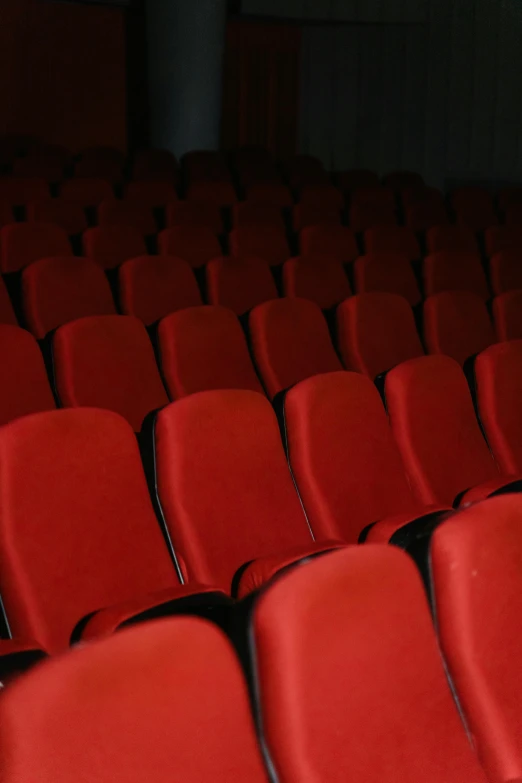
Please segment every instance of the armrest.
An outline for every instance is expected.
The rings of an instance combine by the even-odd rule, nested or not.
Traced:
[[[390,543],[394,535],[398,534],[402,529],[414,523],[422,524],[433,514],[445,513],[452,510],[450,508],[433,506],[429,506],[415,514],[409,513],[394,515],[377,522],[365,529],[365,534],[364,539],[359,539],[359,543]]]
[[[117,630],[128,625],[178,614],[191,613],[205,614],[218,607],[228,607],[231,603],[230,598],[217,588],[194,584],[184,586],[180,585],[144,596],[113,606],[101,610],[89,615],[78,623],[71,637],[71,643],[89,641],[109,636]]]
[[[470,489],[463,493],[456,499],[455,506],[460,507],[481,501],[495,495],[522,492],[522,477],[514,476],[509,478],[505,476],[485,482]]]
[[[43,650],[39,644],[32,640],[5,639],[0,639],[0,688],[4,687],[6,681],[10,679],[16,675],[24,672],[32,666],[47,657],[47,652]]]

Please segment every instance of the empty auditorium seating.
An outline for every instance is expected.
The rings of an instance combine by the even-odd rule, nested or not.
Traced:
[[[495,295],[501,294],[507,291],[522,289],[522,245],[519,250],[511,249],[506,249],[497,253],[491,257],[489,265],[490,278],[492,290]]]
[[[458,223],[463,224],[469,227],[474,231],[482,231],[494,225],[498,222],[494,209],[492,197],[486,190],[478,187],[464,187],[456,189],[452,194],[451,201],[456,217]]]
[[[288,297],[299,297],[314,301],[322,310],[328,310],[334,307],[351,295],[350,285],[341,263],[336,259],[326,255],[308,255],[295,257],[286,261],[283,267],[283,285],[284,295]]]
[[[423,314],[424,336],[427,351],[431,354],[443,354],[451,357],[463,366],[466,361],[495,342],[495,335],[486,305],[480,297],[473,293],[465,291],[446,291],[427,298],[424,304]]]
[[[400,196],[403,208],[406,212],[412,205],[435,205],[444,206],[444,196],[441,190],[423,185],[406,187],[400,191]],[[445,223],[448,219],[447,215],[443,209],[445,217],[441,222]]]
[[[137,442],[129,425],[120,417],[108,411],[84,409],[51,411],[19,419],[0,429],[0,460],[2,475],[0,490],[0,544],[2,552],[0,584],[3,603],[13,637],[36,638],[51,655],[68,648],[75,625],[92,613],[100,635],[107,635],[122,622],[177,595],[181,589],[174,566],[154,514],[142,468]]]
[[[326,207],[339,212],[343,210],[344,206],[344,198],[340,190],[330,184],[323,183],[306,185],[300,189],[300,204],[313,204]]]
[[[144,326],[139,320],[130,316],[114,316],[108,315],[82,318],[58,328],[53,339],[53,361],[57,394],[61,404],[67,407],[92,407],[105,408],[118,413],[127,419],[136,432],[140,430],[145,416],[150,412],[167,404],[168,400],[156,363],[152,346]]]
[[[13,419],[37,412],[54,409],[55,405],[41,352],[33,336],[29,332],[12,325],[0,324],[0,365],[2,369],[2,382],[0,386],[0,425],[6,424]]]
[[[158,242],[159,252],[165,255],[173,255],[184,259],[194,268],[202,266],[212,259],[222,255],[222,250],[218,239],[212,229],[204,226],[188,225],[181,225],[163,230],[158,236]]]
[[[293,201],[292,196],[289,189],[281,183],[275,182],[257,182],[246,187],[246,201],[252,204],[268,204],[282,208],[292,207]]]
[[[12,206],[6,202],[0,202],[0,227],[7,225],[14,222],[14,218]]]
[[[13,176],[18,178],[31,178],[43,180],[50,185],[61,181],[64,173],[63,166],[50,160],[41,159],[31,156],[17,159],[13,162],[12,171]]]
[[[234,187],[231,182],[225,181],[196,181],[191,183],[187,190],[187,199],[199,202],[208,202],[213,203],[221,207],[227,207],[233,205],[237,200],[237,196]]]
[[[233,312],[221,306],[200,306],[175,312],[163,319],[158,326],[158,345],[162,372],[170,397],[175,400],[200,391],[216,389],[249,389],[263,394],[262,387],[256,374],[249,354],[245,336],[239,322]]]
[[[456,502],[465,503],[480,500],[509,484],[509,479],[502,475],[489,450],[478,425],[469,388],[463,372],[456,361],[446,356],[426,356],[399,365],[387,374],[385,384],[386,403],[392,429],[402,455],[415,495],[425,504],[452,505]]]
[[[312,530],[317,539],[337,538],[355,544],[364,528],[389,516],[402,515],[404,524],[424,511],[412,494],[401,458],[391,432],[379,393],[370,380],[356,373],[339,372],[319,375],[301,382],[287,392],[284,401],[285,435],[290,464]]]
[[[372,188],[380,186],[378,174],[370,170],[362,169],[358,170],[354,169],[341,172],[337,175],[337,179],[340,189],[346,192],[350,192],[362,188]]]
[[[383,181],[384,185],[396,191],[400,191],[411,188],[422,188],[424,185],[424,180],[420,174],[412,171],[403,170],[390,173],[384,177]]]
[[[76,178],[102,179],[112,184],[118,183],[123,177],[123,166],[119,161],[108,158],[85,157],[76,163],[74,170],[74,174]]]
[[[501,188],[497,193],[497,202],[500,211],[504,213],[511,206],[517,204],[522,203],[522,187],[518,186],[507,186],[509,187]]]
[[[448,252],[478,252],[478,244],[472,231],[467,225],[438,225],[431,228],[426,232],[426,244],[428,253]]]
[[[183,308],[201,305],[201,295],[190,265],[182,259],[171,256],[150,256],[146,255],[127,260],[120,268],[118,272],[120,306],[123,313],[139,318],[145,325],[149,326],[170,313]]]
[[[72,255],[72,250],[66,233],[63,228],[52,224],[35,222],[33,223],[21,223],[4,226],[0,231],[0,268],[3,273],[17,272],[34,261],[51,256],[63,256]]]
[[[448,216],[443,202],[422,201],[418,203],[413,203],[406,207],[405,212],[405,220],[406,224],[412,231],[419,232],[426,231],[434,227],[449,223]]]
[[[490,297],[488,285],[479,257],[476,253],[460,251],[442,251],[426,256],[423,262],[423,278],[425,295],[429,296],[443,291],[454,290],[466,290],[472,292],[481,297],[483,301],[487,301]]]
[[[157,229],[157,223],[151,206],[143,203],[126,200],[109,199],[103,201],[98,208],[98,221],[100,226],[113,225],[128,225],[134,227],[143,235],[151,235],[156,233]]]
[[[36,178],[20,177],[0,177],[0,201],[15,206],[21,206],[31,201],[42,200],[50,197],[50,193],[49,188],[45,180]]]
[[[186,178],[189,182],[218,183],[223,182],[228,184],[232,178],[225,159],[222,153],[216,150],[193,150],[184,154],[182,158],[182,164],[185,171]]]
[[[268,225],[275,226],[284,232],[285,226],[281,209],[277,206],[269,204],[245,201],[234,205],[232,212],[233,223],[234,227],[255,224]]]
[[[521,607],[522,586],[519,566],[522,555],[521,525],[522,505],[520,495],[493,499],[473,506],[450,518],[436,529],[431,539],[429,553],[433,601],[440,643],[449,676],[478,755],[490,780],[500,781],[517,780],[522,776],[520,685],[519,669],[520,639],[518,625]]]
[[[350,228],[337,224],[308,226],[300,232],[300,247],[302,255],[314,255],[318,254],[332,256],[344,264],[354,261],[358,255],[357,243],[353,232]]]
[[[405,299],[394,294],[378,292],[357,295],[344,301],[337,309],[337,324],[339,348],[343,361],[347,367],[367,375],[373,379],[401,362],[423,355],[423,348],[416,327],[411,307]]]
[[[286,171],[288,179],[292,188],[298,190],[307,185],[313,184],[328,183],[328,176],[321,161],[316,157],[309,155],[302,154],[296,156],[287,164]]]
[[[42,258],[27,267],[22,272],[22,299],[25,318],[30,330],[37,339],[42,339],[46,334],[59,326],[81,317],[93,315],[110,315],[116,312],[109,284],[102,268],[93,260],[87,258],[55,257]]]
[[[478,409],[481,423],[484,429],[488,442],[498,464],[506,475],[522,474],[522,409],[520,403],[522,388],[522,340],[510,340],[490,347],[478,356],[474,365]]]
[[[496,333],[499,340],[503,340],[522,339],[522,289],[505,293],[494,298],[492,304],[492,310]]]
[[[258,304],[279,297],[270,268],[266,262],[255,258],[222,257],[213,260],[206,265],[206,285],[208,302],[213,305],[221,305],[230,309],[238,316],[245,314]]]
[[[79,204],[84,207],[96,207],[105,200],[113,198],[113,189],[110,183],[104,179],[90,178],[78,178],[68,180],[63,183],[60,189],[60,194],[63,199],[69,201]]]
[[[3,280],[0,276],[0,324],[4,324],[17,325],[17,321],[9,295]]]
[[[394,206],[386,203],[382,204],[353,204],[349,213],[349,225],[352,230],[359,233],[376,226],[391,226],[395,225],[397,221]]]
[[[217,235],[223,232],[223,222],[220,209],[217,205],[208,202],[182,201],[168,203],[166,212],[167,226],[170,227],[189,225],[202,226],[210,229]]]
[[[15,687],[2,702],[0,713],[3,731],[0,747],[5,783],[37,779],[42,783],[64,783],[72,776],[86,775],[99,781],[115,781],[123,777],[128,782],[146,779],[150,783],[161,783],[171,777],[173,765],[183,780],[229,782],[236,777],[254,783],[267,783],[249,704],[247,687],[238,661],[230,644],[216,627],[197,618],[176,618],[128,630],[100,643],[80,649],[41,668]],[[200,746],[203,731],[205,735],[204,749]]]
[[[522,226],[512,225],[500,225],[491,227],[484,232],[484,240],[486,252],[489,257],[504,251],[518,251],[522,256]]]
[[[237,228],[229,233],[230,253],[238,257],[247,256],[260,258],[272,266],[280,265],[290,257],[290,251],[285,235],[279,229],[262,226],[249,225]]]
[[[314,543],[295,490],[281,440],[276,416],[269,402],[261,395],[252,391],[227,390],[205,392],[185,398],[159,412],[156,418],[154,436],[157,493],[175,552],[183,564],[184,576],[189,582],[202,581],[229,591],[234,580],[234,590],[240,597],[260,586],[276,572],[299,559],[332,549],[332,542]]]
[[[388,252],[393,253],[399,253],[407,256],[409,260],[414,260],[419,258],[421,254],[419,244],[413,232],[405,226],[379,226],[367,230],[364,236],[365,248],[367,252],[371,254]]]
[[[341,214],[338,208],[327,203],[323,204],[310,202],[306,202],[296,204],[293,209],[293,227],[296,233],[309,226],[328,224],[339,224],[341,221]]]
[[[154,208],[162,207],[172,202],[177,201],[178,197],[174,185],[166,181],[136,181],[128,183],[125,189],[125,201],[136,202],[147,205]]]
[[[377,186],[379,187],[365,187],[356,189],[351,195],[351,202],[352,206],[356,205],[363,206],[371,206],[376,208],[383,207],[387,207],[392,210],[395,210],[395,196],[392,188]]]
[[[295,783],[302,780],[327,781],[357,780],[361,783],[390,779],[407,783],[444,781],[482,783],[486,781],[462,721],[446,677],[423,587],[412,561],[395,547],[363,546],[327,555],[287,573],[260,595],[253,608],[249,629],[251,658],[256,686],[256,702],[268,764],[278,779]]]
[[[405,298],[412,307],[420,302],[421,296],[417,282],[410,262],[407,255],[392,253],[373,253],[359,257],[353,266],[355,286],[357,293],[366,293],[374,291],[379,291],[397,294]]]
[[[104,269],[112,269],[129,259],[147,254],[147,248],[142,234],[135,227],[123,225],[106,225],[88,229],[83,235],[83,251],[85,255],[96,260]]]
[[[34,222],[43,222],[56,224],[65,230],[68,235],[74,235],[82,233],[88,226],[85,211],[81,205],[61,198],[49,198],[45,200],[33,202],[29,202],[26,207],[26,214],[27,220]]]
[[[171,183],[175,181],[177,174],[177,162],[173,154],[169,150],[151,149],[139,151],[135,156],[132,171],[132,179],[142,181],[160,181],[165,180]]]
[[[343,369],[330,338],[326,321],[318,305],[308,300],[284,298],[259,305],[251,311],[249,319],[251,342],[254,358],[265,387],[270,398],[298,382],[314,375]]]

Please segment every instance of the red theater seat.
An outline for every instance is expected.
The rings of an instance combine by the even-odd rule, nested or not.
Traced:
[[[250,312],[249,322],[252,348],[257,367],[270,398],[308,377],[325,372],[331,372],[343,369],[331,341],[326,321],[318,305],[308,300],[284,298],[259,305]]]
[[[0,429],[0,463],[3,477],[0,487],[0,543],[2,551],[0,586],[3,603],[13,637],[34,638],[52,655],[68,648],[76,624],[91,613],[120,605],[139,599],[150,607],[170,599],[181,589],[174,566],[153,511],[134,433],[122,418],[108,411],[84,409],[53,411],[19,419]]]
[[[401,199],[404,210],[414,205],[444,205],[444,196],[441,190],[423,185],[411,186],[401,189],[400,194]],[[444,219],[442,222],[446,222]]]
[[[358,248],[354,233],[350,228],[335,224],[323,225],[309,226],[303,229],[300,234],[300,247],[302,255],[327,255],[335,258],[344,264],[354,261],[358,255]]]
[[[384,185],[398,192],[406,189],[417,188],[423,188],[425,185],[423,177],[419,173],[405,170],[391,172],[383,178]]]
[[[234,227],[250,225],[263,225],[274,226],[284,233],[285,225],[280,207],[268,204],[246,201],[234,205],[232,212],[233,223]]]
[[[376,187],[368,187],[360,188],[354,191],[351,196],[351,202],[352,206],[356,205],[363,206],[371,206],[376,208],[385,207],[395,211],[395,194],[391,188],[378,186]]]
[[[139,318],[145,325],[149,326],[170,313],[183,308],[197,306],[202,304],[200,292],[190,265],[182,259],[170,256],[145,256],[129,259],[118,270],[119,290],[119,299],[122,313]]]
[[[293,202],[292,196],[290,190],[283,184],[276,182],[260,182],[249,185],[246,189],[246,199],[248,203],[255,204],[266,204],[279,207],[280,209],[292,206]]]
[[[300,204],[306,204],[324,206],[329,208],[338,212],[342,211],[344,207],[344,198],[342,192],[332,184],[312,184],[304,186],[300,191]]]
[[[459,290],[472,292],[479,296],[483,301],[487,301],[490,297],[489,287],[479,257],[476,253],[457,251],[447,251],[430,254],[423,261],[423,278],[426,297],[445,291]]]
[[[164,318],[158,326],[159,353],[163,375],[170,397],[175,400],[200,391],[216,389],[249,389],[263,394],[262,387],[253,367],[244,333],[234,313],[220,306],[201,306],[179,311]]]
[[[286,171],[288,179],[292,188],[299,189],[306,185],[315,184],[328,183],[329,179],[322,162],[317,158],[311,155],[301,154],[294,157],[286,166]]]
[[[514,496],[500,497],[475,505],[452,517],[437,528],[432,538],[429,553],[433,603],[440,643],[452,685],[457,695],[459,706],[482,764],[490,781],[519,781],[522,777],[522,751],[520,740],[522,730],[521,681],[517,663],[520,658],[521,648],[518,620],[522,606],[522,586],[520,568],[522,556],[521,520],[522,514],[522,499]]]
[[[158,245],[160,254],[177,256],[184,259],[194,268],[203,266],[209,261],[222,255],[222,250],[218,239],[212,229],[203,226],[189,225],[182,225],[163,230],[158,236]]]
[[[0,276],[0,324],[4,324],[17,325],[17,321],[9,295],[2,278]]]
[[[511,206],[517,204],[522,203],[522,187],[518,186],[509,186],[499,190],[497,194],[497,201],[500,212],[505,212]]]
[[[221,152],[214,150],[194,150],[188,152],[183,155],[182,162],[186,176],[189,181],[201,181],[212,184],[214,182],[230,182],[231,177],[225,157]]]
[[[69,201],[79,204],[83,207],[96,207],[105,200],[114,198],[112,185],[107,181],[103,179],[93,178],[79,178],[69,180],[63,183],[60,190],[60,194],[63,199]]]
[[[356,373],[340,372],[319,375],[299,383],[286,393],[284,401],[285,434],[290,464],[312,529],[317,539],[339,539],[355,544],[364,528],[389,516],[403,515],[405,523],[426,511],[413,496],[398,449],[393,438],[379,393],[370,380]]]
[[[278,297],[277,289],[271,272],[267,263],[258,259],[250,258],[221,257],[208,263],[206,269],[206,285],[209,304],[223,306],[229,308],[237,315],[243,315],[257,305]]]
[[[414,272],[407,256],[394,253],[374,253],[359,257],[354,265],[354,277],[357,293],[367,293],[377,291],[385,292],[399,295],[405,298],[412,307],[416,305],[421,301],[421,296]]]
[[[64,174],[64,167],[60,164],[50,160],[46,160],[41,158],[31,156],[17,159],[13,162],[12,171],[13,176],[17,178],[28,178],[37,179],[45,181],[48,185],[60,182]]]
[[[55,408],[55,402],[49,383],[42,355],[34,338],[29,332],[12,325],[2,324],[0,328],[0,365],[2,369],[2,382],[0,386],[0,426],[22,416]]]
[[[371,254],[376,253],[383,253],[387,252],[404,254],[411,261],[420,258],[421,254],[419,244],[413,232],[405,226],[381,226],[366,230],[364,238],[366,251]]]
[[[341,214],[338,208],[327,203],[323,204],[319,203],[306,202],[297,204],[293,207],[293,225],[294,231],[299,232],[306,227],[329,224],[341,224]]]
[[[446,291],[427,298],[424,304],[423,316],[425,345],[429,354],[442,354],[452,357],[463,367],[466,361],[495,342],[495,335],[486,305],[482,299],[475,294],[465,291]]]
[[[423,201],[419,203],[413,203],[406,207],[406,226],[413,231],[418,232],[428,231],[434,227],[443,225],[449,223],[447,212],[443,202]]]
[[[40,222],[51,223],[59,226],[65,230],[68,235],[74,235],[82,233],[88,226],[85,212],[82,206],[76,203],[67,201],[61,198],[48,198],[46,200],[28,203],[26,209],[27,220],[31,222]]]
[[[201,226],[212,230],[215,235],[223,233],[223,222],[220,209],[217,205],[206,202],[178,201],[180,202],[172,202],[167,205],[167,227],[186,226]]]
[[[173,762],[178,776],[185,780],[228,783],[235,778],[255,783],[267,783],[249,704],[247,687],[239,663],[229,642],[217,628],[196,617],[167,620],[127,631],[101,643],[78,650],[41,668],[10,691],[0,708],[0,718],[4,730],[0,743],[5,783],[38,779],[39,783],[64,783],[85,774],[101,783],[118,780],[160,783],[171,778]],[[199,745],[204,731],[205,737],[204,749]]]
[[[147,181],[167,181],[174,182],[177,177],[177,162],[175,156],[168,150],[149,149],[140,151],[136,154],[133,165],[132,176],[134,180]]]
[[[503,294],[507,291],[522,289],[522,247],[518,250],[506,250],[496,253],[490,260],[489,270],[492,289],[495,295]]]
[[[323,310],[331,309],[351,295],[351,288],[341,263],[337,260],[328,256],[312,255],[294,257],[286,261],[283,267],[283,287],[285,296],[293,298],[299,297],[313,301]]]
[[[493,316],[497,338],[502,341],[505,340],[522,339],[522,289],[505,293],[494,298],[492,305]]]
[[[465,187],[456,189],[452,194],[451,201],[456,217],[457,223],[469,226],[471,230],[476,232],[485,230],[492,226],[497,224],[498,220],[496,216],[491,195],[484,189],[477,187]]]
[[[119,182],[123,179],[123,167],[122,163],[116,160],[91,157],[86,157],[76,163],[74,170],[74,176],[79,179],[81,178],[94,179],[102,179],[113,185]]]
[[[509,485],[510,481],[500,471],[492,456],[479,428],[466,378],[458,363],[446,356],[427,356],[403,363],[387,374],[385,382],[386,403],[392,429],[402,455],[414,492],[422,503],[451,506],[456,502],[463,504],[483,499],[495,491]]]
[[[154,436],[157,492],[174,549],[184,566],[184,576],[190,581],[204,579],[229,592],[235,575],[237,593],[240,597],[260,586],[276,572],[302,558],[327,551],[338,544],[330,542],[314,543],[294,486],[282,444],[277,419],[269,402],[260,394],[249,391],[228,390],[205,392],[188,397],[160,411],[156,419]],[[239,579],[238,569],[248,565]]]
[[[157,233],[157,223],[151,206],[144,204],[127,200],[123,201],[115,199],[110,199],[102,202],[98,208],[98,221],[100,226],[115,225],[128,225],[134,227],[143,235],[151,235]]]
[[[360,233],[377,226],[391,226],[395,225],[397,221],[394,207],[387,204],[378,205],[371,204],[355,204],[351,207],[349,215],[349,224],[352,231]]]
[[[145,416],[150,412],[166,405],[169,401],[162,383],[156,363],[152,346],[144,326],[139,320],[129,316],[109,316],[85,317],[61,327],[55,333],[53,341],[53,354],[56,389],[62,405],[68,407],[96,407],[111,410],[126,418],[136,432],[140,430]]]
[[[37,260],[51,256],[63,256],[72,255],[72,250],[66,233],[61,227],[50,224],[33,222],[35,223],[21,223],[4,226],[0,231],[0,270],[4,273],[17,272]]]
[[[125,189],[125,201],[143,204],[153,208],[162,207],[173,202],[176,202],[178,198],[177,193],[173,184],[165,181],[135,181],[128,183]]]
[[[476,239],[472,231],[468,226],[462,225],[448,225],[435,226],[429,229],[426,233],[426,238],[427,252],[431,254],[442,252],[478,253],[478,247]]]
[[[522,226],[512,226],[503,225],[491,227],[484,232],[484,238],[486,253],[490,258],[499,252],[508,251],[518,252],[518,256],[522,256]]]
[[[348,192],[363,188],[370,188],[379,187],[379,178],[377,174],[370,170],[362,169],[358,170],[354,169],[340,172],[337,176],[337,179],[339,186],[343,191]]]
[[[132,226],[118,225],[109,225],[91,228],[83,233],[83,250],[85,255],[95,260],[105,269],[111,269],[121,264],[128,259],[144,255],[147,253],[145,241],[142,234]]]
[[[416,327],[412,310],[405,298],[396,295],[380,292],[355,295],[337,307],[337,325],[340,354],[346,366],[364,374],[373,379],[404,361],[423,355],[423,348]]]
[[[477,402],[480,419],[488,441],[496,460],[503,472],[508,475],[522,474],[522,409],[520,402],[522,391],[522,340],[513,340],[492,346],[477,356],[474,367],[476,384]]]
[[[251,658],[256,685],[256,707],[262,718],[263,742],[268,763],[278,779],[290,783],[301,781],[356,781],[363,783],[390,780],[406,783],[438,783],[443,780],[452,783],[486,783],[486,779],[477,760],[448,683],[421,580],[410,558],[393,547],[364,546],[348,548],[292,570],[259,596],[251,614],[249,632]]]
[[[54,256],[38,260],[24,269],[22,275],[22,298],[25,317],[30,330],[37,339],[43,339],[47,333],[60,326],[81,317],[87,316],[116,314],[115,307],[110,287],[103,270],[96,262],[86,258],[58,257]]]
[[[285,235],[280,229],[249,225],[237,228],[230,232],[229,238],[230,246],[230,252],[237,257],[254,257],[262,259],[271,266],[282,265],[290,256],[290,250]]]
[[[42,200],[46,199],[50,197],[50,193],[48,185],[44,179],[24,177],[0,177],[0,201],[13,206],[17,206],[24,205],[31,201]]]
[[[237,200],[237,196],[234,187],[231,182],[225,181],[193,181],[190,185],[187,191],[187,199],[192,201],[203,202],[209,202],[217,205],[220,207],[228,207],[234,204]]]
[[[0,202],[0,227],[7,225],[14,222],[14,218],[12,206],[6,202]]]

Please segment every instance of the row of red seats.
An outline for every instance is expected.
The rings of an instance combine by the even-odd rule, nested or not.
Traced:
[[[522,556],[521,501],[513,496],[491,500],[449,517],[436,528],[427,547],[430,564],[430,606],[413,562],[396,548],[373,546],[350,548],[293,568],[256,597],[248,619],[249,648],[241,660],[229,640],[215,625],[193,617],[169,618],[131,629],[48,662],[12,685],[0,701],[0,749],[5,783],[34,780],[44,783],[65,783],[82,775],[95,780],[162,783],[175,773],[189,783],[284,780],[293,783],[356,780],[366,783],[382,780],[466,783],[505,782],[522,778],[521,697],[518,657],[521,648],[518,627],[522,581],[518,565]]]

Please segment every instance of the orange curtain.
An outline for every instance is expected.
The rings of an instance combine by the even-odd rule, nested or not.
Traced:
[[[298,128],[300,81],[300,57],[301,29],[296,25],[259,23],[254,21],[234,20],[228,24],[224,74],[223,120],[223,144],[228,149],[246,145],[260,145],[267,148],[278,158],[285,158],[295,154]]]

